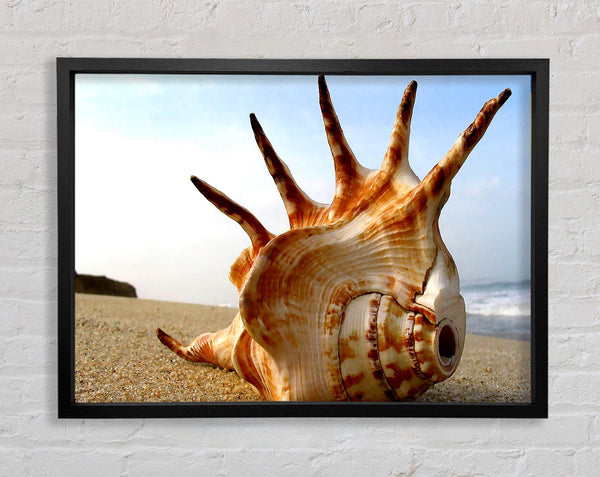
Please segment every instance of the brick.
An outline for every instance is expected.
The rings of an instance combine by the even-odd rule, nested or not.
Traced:
[[[311,24],[318,31],[322,31],[341,32],[349,29],[356,24],[356,8],[351,2],[345,2],[339,1],[337,2],[314,2],[309,5],[310,10]]]
[[[10,178],[5,182],[23,189],[56,191],[57,185],[56,150],[29,150],[25,151],[5,150],[0,151],[0,185],[6,175]],[[6,163],[3,162],[6,157]]]
[[[49,249],[47,245],[52,244],[56,245],[56,234],[52,232],[37,230],[23,230],[21,231],[10,229],[3,232],[1,236],[0,261],[4,267],[19,268],[26,266],[40,266],[49,265],[50,260],[56,264],[55,249]]]
[[[111,2],[99,2],[92,0],[80,0],[73,2],[65,2],[65,14],[62,20],[64,29],[77,31],[81,30],[88,31],[105,31],[110,28],[112,20],[118,14],[115,10],[120,7]]]
[[[13,35],[4,35],[0,44],[0,53],[4,67],[13,66],[18,66],[22,69],[31,68],[33,63],[38,69],[42,57],[48,66],[52,65],[55,57],[65,55],[65,46],[67,43],[67,38],[54,38],[43,35]]]
[[[584,230],[583,235],[583,253],[591,259],[596,260],[600,254],[600,224],[597,224],[588,230]]]
[[[456,27],[451,22],[450,13],[455,14],[455,8],[450,6],[445,2],[425,2],[414,4],[410,7],[415,19],[411,26],[414,32],[432,31],[447,31],[455,31]]]
[[[593,420],[591,430],[592,440],[591,438],[590,444],[596,447],[600,444],[600,419],[597,415],[593,417]]]
[[[36,299],[47,299],[52,296],[56,291],[57,276],[55,268],[43,269],[36,268],[30,269],[14,269],[2,268],[0,276],[0,297]]]
[[[16,409],[3,414],[0,418],[0,439],[4,439],[7,445],[27,447],[65,449],[70,448],[84,452],[90,449],[122,449],[127,446],[134,447],[140,444],[144,444],[148,447],[147,443],[138,438],[140,429],[143,425],[143,421],[133,419],[113,420],[93,419],[89,420],[75,419],[56,420],[57,405],[56,398],[56,376],[50,376],[53,383],[49,390],[47,385],[41,387],[39,377],[37,380],[38,388],[34,396],[45,400],[42,407],[38,407],[36,402],[30,401],[25,402],[22,409]]]
[[[505,420],[498,427],[498,432],[494,434],[492,441],[496,447],[505,447],[509,449],[552,445],[556,440],[556,432],[560,433],[562,446],[584,444],[589,438],[589,428],[591,420],[590,416],[559,416],[553,415],[548,421],[535,421]],[[550,387],[551,401],[556,399],[551,385]]]
[[[567,143],[568,142],[578,142],[584,140],[587,134],[587,117],[582,115],[578,112],[572,113],[557,113],[553,114],[549,130],[550,140],[553,142]]]
[[[32,475],[42,475],[50,477],[73,477],[85,475],[92,477],[100,477],[110,475],[120,475],[125,465],[125,459],[122,454],[123,450],[108,451],[102,450],[78,449],[71,449],[66,447],[51,449],[37,449],[31,459],[30,465],[31,467]]]
[[[165,4],[163,12],[164,19],[163,26],[170,31],[187,31],[191,28],[199,30],[216,26],[217,10],[220,2],[212,1],[201,1],[191,4],[192,8],[190,10],[190,4]],[[190,18],[193,18],[193,25],[190,25]]]
[[[0,203],[3,203],[3,221],[6,227],[14,228],[16,226],[23,226],[27,228],[31,226],[36,226],[42,229],[48,229],[50,225],[55,220],[53,216],[56,209],[56,193],[51,190],[37,190],[24,188],[16,190],[4,190],[0,188]]]
[[[575,475],[594,475],[600,468],[600,451],[596,448],[587,448],[577,450],[574,456],[575,469],[576,469]]]
[[[554,449],[535,449],[528,449],[522,464],[514,475],[534,476],[543,475],[575,475],[574,471],[575,467],[573,458],[574,450]]]
[[[550,87],[551,91],[551,103],[553,108],[560,105],[573,105],[580,106],[573,112],[590,109],[598,105],[598,95],[600,91],[600,71],[593,71],[582,70],[578,68],[576,72],[572,69],[558,70],[559,71],[552,70]],[[550,121],[551,127],[556,128],[562,127],[565,123],[553,118]],[[583,82],[588,85],[586,88],[580,88],[576,86]]]
[[[114,420],[90,420],[83,422],[75,420],[67,420],[64,424],[64,432],[61,438],[70,445],[79,445],[88,446],[92,443],[96,443],[103,446],[110,445],[121,445],[126,444],[130,445],[143,444],[147,443],[143,439],[139,439],[140,430],[144,427],[144,421],[140,419]]]
[[[457,37],[449,41],[443,30],[426,30],[422,31],[412,25],[411,28],[402,29],[401,34],[396,34],[386,42],[392,45],[397,45],[397,57],[404,58],[421,58],[460,57],[473,58],[479,56],[478,50],[479,44],[472,37],[466,36]],[[369,57],[378,58],[389,58],[389,48],[381,48],[380,44],[376,42],[365,44],[357,44],[361,52],[364,50]],[[428,50],[424,53],[422,47],[423,43],[428,44]],[[385,32],[381,34],[386,36],[390,34]]]
[[[30,463],[34,451],[30,449],[1,447],[0,450],[0,462],[2,462],[2,475],[11,476],[32,475]]]
[[[26,159],[27,153],[23,151],[4,149],[0,149],[0,185],[9,186],[13,186],[15,193],[18,187],[21,187],[26,180],[31,174],[31,168]]]
[[[294,23],[294,13],[298,11],[286,2],[266,2],[261,9],[257,10],[261,13],[256,18],[256,30],[268,33],[277,32],[281,23],[284,22],[290,26],[290,31],[294,31],[298,28],[306,28],[309,24],[306,17],[304,15],[300,15],[299,21],[298,25]]]
[[[378,469],[378,474],[411,475],[417,466],[418,457],[414,449],[406,448],[373,446],[372,444],[358,452],[355,448],[332,450],[321,449],[313,451],[308,463],[308,468],[312,469],[312,475],[318,476],[355,475],[370,475],[374,469]],[[296,475],[302,475],[302,461],[298,460],[290,462],[286,459],[286,468],[290,468]]]
[[[600,177],[600,164],[593,159],[595,153],[593,148],[588,144],[582,142],[572,145],[571,150],[564,145],[551,150],[550,159],[550,185],[572,184],[573,187],[580,187],[593,181]],[[554,219],[553,215],[550,219]]]
[[[583,254],[584,244],[584,231],[578,225],[578,223],[586,222],[576,219],[561,220],[558,225],[549,227],[548,238],[548,252],[550,256],[555,256],[559,257],[581,255]]]
[[[52,432],[61,432],[60,426],[53,426],[55,429],[49,428],[41,424],[45,418],[42,411],[33,412],[3,413],[0,416],[0,439],[4,446],[21,447],[25,449],[30,448],[34,448],[42,442],[47,443],[57,439],[57,435],[52,436]]]
[[[437,448],[443,448],[447,442],[452,441],[456,447],[468,448],[474,445],[485,445],[486,443],[493,442],[493,437],[498,428],[498,422],[489,422],[484,426],[479,419],[465,419],[461,420],[461,427],[457,428],[455,420],[433,420],[429,422],[427,428],[423,428],[419,425],[419,421],[413,423],[413,427],[408,429],[406,433],[412,436],[415,445],[426,448],[430,446]],[[393,436],[393,431],[390,430]]]
[[[285,453],[274,453],[264,450],[241,449],[236,451],[224,452],[223,463],[223,475],[241,475],[249,471],[247,462],[261,462],[262,471],[266,474],[275,474],[279,471],[285,469],[285,474],[292,476],[301,475],[314,476],[318,475],[315,468],[314,459],[319,459],[327,452],[323,450],[303,451],[294,451],[288,448]]]
[[[213,449],[220,449],[229,447],[228,443],[234,440],[241,442],[253,442],[253,446],[258,449],[284,449],[291,446],[295,448],[317,448],[327,443],[331,445],[341,444],[353,438],[352,430],[348,431],[342,420],[328,420],[328,425],[321,429],[319,419],[308,419],[298,422],[285,419],[260,422],[254,419],[243,419],[241,420],[228,420],[218,421],[219,432],[201,441],[206,448]],[[149,443],[157,447],[166,445],[185,446],[188,441],[188,437],[180,432],[178,425],[167,425],[158,421],[147,421],[140,433],[140,438],[147,439]],[[364,429],[365,436],[371,436],[376,433],[377,427]],[[274,421],[280,432],[276,433],[271,432]],[[260,440],[253,438],[257,433],[261,435]],[[318,428],[319,432],[314,434]]]
[[[146,2],[142,0],[132,0],[125,2],[119,2],[115,4],[111,13],[111,18],[110,29],[116,32],[145,33],[155,31],[160,27],[165,19],[165,11],[163,2]],[[135,35],[140,39],[144,35]]]
[[[28,70],[21,72],[15,76],[12,91],[17,101],[22,104],[27,104],[56,105],[56,73],[54,67],[41,70]]]
[[[348,420],[340,419],[328,420],[324,427],[322,419],[305,419],[298,421],[284,419],[261,422],[252,419],[244,420],[226,420],[218,424],[219,432],[211,436],[209,440],[203,440],[202,445],[213,450],[227,448],[230,441],[251,442],[255,449],[275,449],[284,450],[290,447],[297,449],[317,449],[325,447],[339,449],[347,448],[372,450],[373,442],[377,441],[380,447],[393,448],[397,443],[399,434],[409,436],[415,445],[425,447],[442,447],[450,440],[457,446],[479,444],[491,441],[496,424],[489,424],[483,427],[479,419],[462,419],[460,428],[456,428],[456,422],[452,420],[393,420],[380,418],[353,425]],[[179,431],[179,426],[169,425],[161,421],[147,421],[140,433],[139,438],[157,447],[165,445],[186,446],[187,436]],[[280,432],[272,433],[273,421]],[[258,440],[254,438],[257,433],[262,437]]]
[[[18,335],[20,336],[7,337],[0,342],[0,374],[13,376],[22,373],[27,373],[36,375],[45,374],[54,371],[57,358],[57,344],[55,336],[49,335],[35,336],[37,335]]]
[[[417,477],[459,475],[519,475],[516,471],[527,451],[523,449],[510,450],[484,449],[415,449],[415,472],[399,475],[413,475]]]
[[[573,3],[556,0],[551,2],[545,2],[549,11],[549,17],[552,21],[548,21],[548,29],[556,33],[561,32],[570,32],[577,36],[587,32],[597,32],[598,24],[598,15],[597,6],[592,2],[577,2]]]
[[[178,39],[172,40],[161,38],[156,38],[140,39],[132,37],[120,37],[109,40],[103,37],[71,37],[66,43],[64,56],[83,57],[90,57],[97,56],[97,51],[105,51],[108,44],[113,48],[121,52],[119,56],[126,57],[164,57],[177,56],[174,54]],[[192,52],[188,52],[180,56],[193,57]]]
[[[0,5],[0,23],[7,31],[13,28],[14,21],[13,16],[13,9],[14,5],[8,2],[2,2]]]
[[[600,325],[600,309],[598,306],[598,299],[594,297],[583,296],[576,298],[572,298],[568,300],[559,300],[555,303],[550,304],[548,313],[549,315],[549,325],[552,327],[566,327],[577,332],[578,328],[594,327]]]
[[[552,224],[549,228],[549,256],[553,258],[566,257],[573,259],[577,259],[577,257],[586,257],[589,259],[597,258],[600,253],[600,224],[590,224],[588,219],[584,217],[576,217],[578,218],[562,219],[556,221],[556,225]]]
[[[598,272],[600,268],[600,264],[596,264],[583,261],[581,262],[560,262],[555,260],[551,260],[548,266],[548,271],[549,283],[548,287],[549,293],[555,293],[559,296],[569,295],[576,297],[597,296],[600,291],[600,276]]]
[[[0,114],[0,139],[7,148],[15,149],[25,141],[29,141],[35,138],[40,138],[44,137],[49,126],[53,134],[55,130],[55,120],[52,118],[48,118],[30,106],[24,105],[20,105],[16,112]]]
[[[591,218],[598,215],[600,201],[597,196],[597,192],[593,186],[583,187],[577,190],[562,191],[549,194],[549,212],[554,218],[571,219]]]
[[[569,36],[559,36],[550,38],[543,35],[527,37],[520,35],[514,35],[514,37],[489,39],[484,36],[480,41],[481,47],[479,53],[481,57],[516,58],[532,57],[539,58],[551,58],[552,66],[552,71],[557,71],[566,70],[573,68],[574,62],[572,55],[572,47]],[[553,96],[551,102],[556,97]]]
[[[47,409],[48,403],[45,394],[40,387],[40,377],[34,377],[20,378],[20,377],[0,375],[0,408],[5,414],[42,412]]]
[[[592,143],[596,145],[600,143],[600,114],[588,114],[587,117],[587,123],[586,138]],[[600,174],[595,177],[600,180]]]
[[[65,2],[45,0],[34,2],[17,2],[13,9],[13,13],[14,29],[34,32],[39,31],[52,31],[59,30],[62,26],[66,11],[65,6]]]
[[[600,34],[598,34],[597,29],[595,34],[584,35],[579,37],[573,41],[573,57],[586,69],[595,64],[598,68],[598,59],[597,54],[598,46],[600,43]],[[598,24],[598,14],[596,11],[596,24]]]
[[[482,30],[486,32],[486,36],[494,37],[505,31],[500,14],[505,9],[489,4],[472,3],[468,4],[457,4],[454,8],[448,7],[448,14],[451,21],[459,32],[470,33]]]
[[[225,450],[223,460],[223,475],[241,475],[249,472],[248,462],[261,462],[261,469],[268,475],[277,474],[283,471],[286,475],[301,476],[369,475],[376,468],[378,474],[385,474],[393,472],[397,475],[409,475],[415,467],[413,453],[410,449],[404,450],[396,448],[376,448],[372,447],[359,453],[351,449],[331,450],[325,448],[300,450],[287,448],[285,453],[274,453],[268,450],[243,449],[232,451]]]
[[[201,449],[169,449],[163,448],[149,449],[141,448],[127,457],[127,475],[144,477],[151,475],[170,475],[176,467],[178,475],[230,475],[222,473],[223,463],[223,452],[209,451]],[[247,467],[240,475],[249,471]]]
[[[0,300],[0,317],[2,317],[2,328],[4,336],[13,336],[21,334],[31,334],[38,335],[54,333],[56,328],[56,315],[57,305],[55,301],[36,301],[25,299],[16,299],[11,297]]]
[[[473,14],[471,22],[476,21],[479,15],[486,15],[488,22],[495,22],[496,28],[500,28],[505,32],[514,35],[520,35],[526,38],[530,38],[535,35],[544,30],[546,25],[548,14],[546,5],[540,2],[529,2],[526,4],[521,4],[506,2],[497,6],[494,10],[493,14],[490,14],[489,7],[485,4],[480,5],[476,11],[478,15]],[[533,17],[539,20],[532,23],[529,19]],[[467,5],[464,9],[471,10]]]
[[[566,404],[575,404],[589,408],[591,407],[596,408],[600,406],[600,402],[598,399],[598,390],[600,387],[600,374],[596,372],[581,372],[575,373],[571,372],[566,374],[551,375],[549,379],[549,393],[553,401]],[[563,438],[561,430],[561,440]]]
[[[570,3],[559,0],[550,2],[529,2],[525,4],[515,2],[503,4],[499,9],[500,20],[506,30],[526,36],[541,35],[549,31],[555,35],[562,34],[580,35],[586,32],[597,32],[597,14],[590,2],[580,2]],[[534,17],[537,21],[533,22],[527,21]]]
[[[399,5],[395,4],[385,4],[378,3],[374,4],[366,4],[358,7],[357,14],[357,22],[362,30],[373,32],[384,32],[397,31],[402,28],[413,24],[416,18],[414,15],[406,14],[404,9]],[[407,18],[405,19],[405,13]]]

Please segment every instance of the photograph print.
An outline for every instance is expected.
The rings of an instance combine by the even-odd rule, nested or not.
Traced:
[[[531,160],[532,137],[531,76],[526,74],[428,75],[297,74],[161,74],[83,73],[74,75],[75,192],[74,403],[177,403],[270,402],[531,403]]]

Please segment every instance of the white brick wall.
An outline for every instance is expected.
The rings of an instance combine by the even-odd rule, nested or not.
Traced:
[[[177,470],[196,475],[405,475],[417,476],[512,475],[598,475],[600,467],[600,331],[600,133],[600,7],[597,1],[487,0],[454,2],[355,0],[254,0],[118,1],[3,0],[0,5],[0,293],[0,469],[0,475],[171,475]],[[551,59],[549,320],[550,324],[550,418],[546,420],[331,419],[87,420],[57,421],[56,416],[56,184],[55,57],[59,56],[344,58],[547,57]]]

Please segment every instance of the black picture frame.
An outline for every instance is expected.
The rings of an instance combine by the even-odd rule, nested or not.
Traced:
[[[130,58],[57,58],[58,232],[58,418],[150,418],[215,417],[427,417],[547,418],[548,413],[548,348],[547,299],[548,203],[549,59],[422,59],[400,60],[265,60],[243,59],[152,59]],[[499,404],[397,402],[393,403],[337,402],[139,403],[76,403],[75,398],[75,315],[74,294],[75,245],[75,76],[79,73],[210,74],[281,74],[296,75],[311,74],[340,75],[354,74],[367,75],[512,75],[531,75],[532,118],[531,149],[531,403]]]

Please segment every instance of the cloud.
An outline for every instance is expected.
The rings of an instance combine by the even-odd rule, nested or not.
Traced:
[[[191,174],[197,175],[249,210],[272,232],[281,233],[289,228],[284,206],[254,142],[228,140],[230,132],[223,132],[223,137],[214,137],[204,141],[191,140],[187,141],[149,138],[142,140],[81,125],[76,132],[76,269],[81,273],[103,274],[129,281],[136,286],[141,297],[167,299],[177,301],[232,302],[237,294],[228,280],[229,267],[241,250],[249,246],[250,241],[239,225],[219,211],[198,192],[189,180]]]
[[[498,176],[494,176],[487,179],[477,181],[473,181],[466,185],[465,192],[466,195],[472,197],[478,197],[487,194],[492,190],[498,189],[500,185],[500,180]]]

